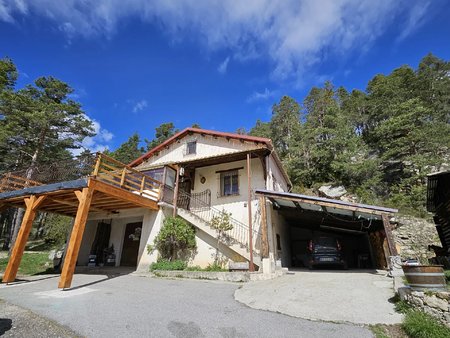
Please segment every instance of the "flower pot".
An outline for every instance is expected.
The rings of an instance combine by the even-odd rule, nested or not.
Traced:
[[[445,290],[447,286],[445,277],[443,267],[442,265],[402,265],[403,271],[409,285],[412,289],[421,291],[424,290]]]

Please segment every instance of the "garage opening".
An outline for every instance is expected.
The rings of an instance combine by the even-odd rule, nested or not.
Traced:
[[[256,193],[271,201],[273,208],[271,221],[276,241],[276,254],[282,261],[283,266],[304,268],[327,267],[337,267],[355,269],[385,269],[389,267],[389,257],[397,254],[390,230],[389,216],[395,214],[398,210],[376,206],[352,203],[336,200],[297,194],[260,190]],[[286,248],[278,247],[280,243],[284,243]]]

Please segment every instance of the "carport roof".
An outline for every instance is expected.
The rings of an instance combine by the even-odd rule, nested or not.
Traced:
[[[255,191],[256,194],[263,195],[270,199],[272,202],[280,207],[296,208],[302,210],[331,213],[356,218],[376,219],[381,220],[382,215],[391,215],[398,212],[398,209],[387,208],[379,206],[346,202],[344,201],[318,197],[291,193],[262,190],[259,189]]]

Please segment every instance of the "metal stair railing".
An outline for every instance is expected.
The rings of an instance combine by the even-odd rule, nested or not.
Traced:
[[[211,225],[211,221],[216,217],[220,217],[226,210],[220,210],[208,204],[202,199],[193,196],[183,191],[179,191],[178,194],[182,200],[189,200],[186,209],[186,204],[179,207],[181,208],[209,225],[213,229],[214,229]],[[226,231],[224,232],[227,238],[223,241],[227,244],[233,244],[233,242],[237,243],[249,251],[249,227],[243,223],[230,216],[229,218],[230,222],[233,226],[232,230]],[[261,243],[261,235],[256,231],[252,229],[253,241],[254,245],[253,250],[256,255],[255,246],[257,243]]]

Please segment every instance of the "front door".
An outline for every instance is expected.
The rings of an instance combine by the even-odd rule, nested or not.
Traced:
[[[139,248],[142,229],[142,222],[138,222],[136,223],[130,223],[126,225],[125,234],[124,238],[120,266],[130,266],[137,267],[137,261]]]

